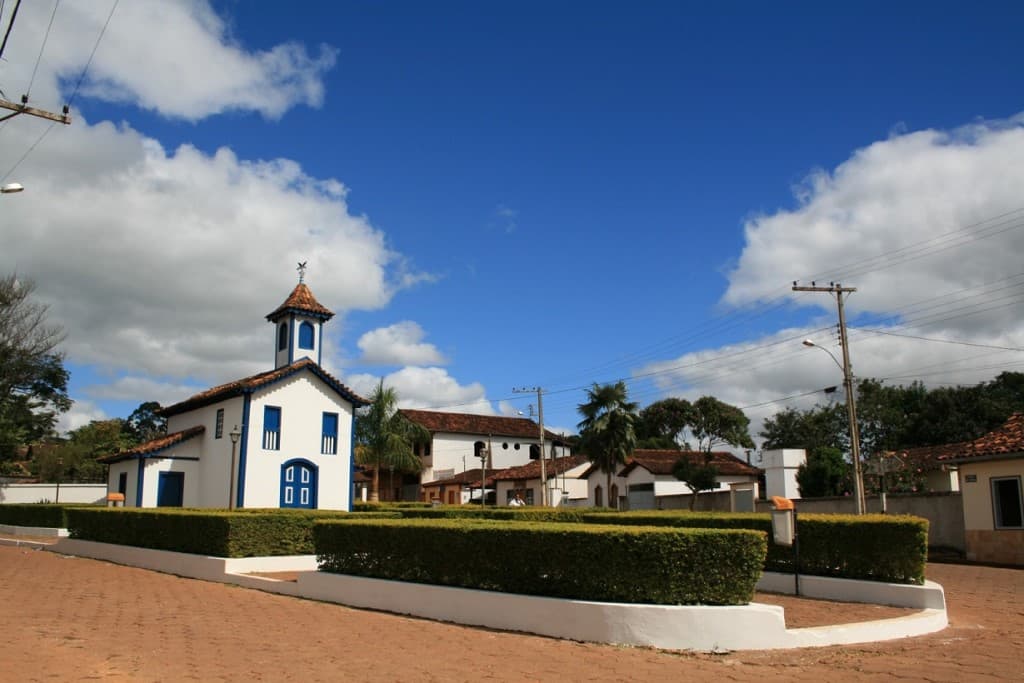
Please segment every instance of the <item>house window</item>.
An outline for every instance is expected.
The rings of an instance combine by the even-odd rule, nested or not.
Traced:
[[[1021,477],[1016,477],[991,478],[992,499],[995,525],[995,529],[1017,529],[1024,528],[1024,506],[1022,500]]]
[[[286,349],[288,346],[288,324],[283,322],[279,327],[279,331],[278,348],[279,351]]]
[[[312,324],[307,321],[303,321],[300,325],[299,330],[299,340],[298,344],[300,349],[311,350],[314,348],[314,328]]]
[[[126,495],[127,491],[127,472],[121,472],[119,475],[117,491],[123,495]]]
[[[597,486],[595,489],[595,507],[603,507],[603,490],[601,486]]]
[[[181,507],[183,504],[183,490],[184,472],[159,472],[158,479],[157,507]]]
[[[338,414],[324,412],[322,418],[322,430],[321,453],[332,455],[337,454],[338,425]]]
[[[280,450],[281,411],[280,407],[265,406],[264,413],[264,421],[263,448],[269,450]]]
[[[215,439],[221,439],[223,435],[224,409],[219,409],[216,411],[215,428]]]
[[[538,460],[540,457],[540,450],[539,446],[535,444],[531,444],[529,450],[529,458],[532,460]]]

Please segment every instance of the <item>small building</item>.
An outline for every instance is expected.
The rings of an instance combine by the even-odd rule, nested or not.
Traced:
[[[589,469],[590,464],[584,456],[576,455],[547,460],[544,474],[547,478],[547,486],[550,506],[555,507],[566,505],[586,505],[588,492],[587,481],[580,476]],[[527,464],[498,471],[493,478],[496,489],[496,501],[498,505],[507,505],[518,493],[526,505],[541,505],[543,501],[542,475],[539,461],[533,461]]]
[[[179,506],[210,508],[246,507],[265,508],[288,507],[350,510],[351,506],[353,461],[352,438],[355,409],[368,403],[321,367],[322,327],[334,314],[320,304],[301,280],[283,304],[265,317],[273,324],[274,369],[211,388],[160,411],[167,419],[167,434],[135,448],[100,458],[109,465],[108,492],[124,493],[126,506],[143,507]]]
[[[693,494],[686,484],[674,477],[671,469],[682,457],[702,464],[709,454],[701,452],[660,449],[636,449],[625,465],[614,474],[608,500],[612,507],[620,509],[661,509],[665,500]],[[751,509],[757,497],[757,482],[761,471],[728,452],[717,451],[710,453],[710,462],[718,469],[717,490],[730,491],[734,486],[744,491]],[[582,476],[588,481],[588,505],[600,507],[605,505],[607,481],[607,475],[596,465],[592,465]]]
[[[409,420],[425,428],[431,435],[430,443],[416,446],[416,451],[424,467],[418,475],[411,475],[406,487],[410,492],[409,498],[429,500],[427,493],[422,487],[431,482],[451,479],[460,473],[473,468],[480,469],[482,459],[487,470],[497,470],[526,464],[540,458],[540,443],[539,424],[527,418],[468,414],[401,408],[400,413]],[[545,450],[550,460],[569,456],[569,448],[561,437],[545,430]]]
[[[495,484],[494,479],[496,472],[492,471],[484,473],[479,467],[461,472],[447,479],[431,481],[422,485],[425,500],[442,504],[456,505],[458,504],[479,503],[482,488],[487,502],[492,503],[494,498]]]
[[[964,518],[966,556],[968,560],[1005,564],[1024,565],[1024,493],[1021,488],[1024,475],[1024,413],[1015,413],[1000,427],[972,441],[933,447],[931,455],[937,462],[957,465]]]

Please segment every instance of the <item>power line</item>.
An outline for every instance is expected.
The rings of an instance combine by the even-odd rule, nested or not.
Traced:
[[[94,45],[89,57],[84,68],[68,101],[68,105],[72,104],[84,79],[106,30],[119,3],[119,0],[114,0],[113,4]]]
[[[52,129],[56,122],[51,122],[37,139],[4,175],[0,179],[1,183],[9,177],[27,157],[42,141]]]
[[[914,339],[932,342],[958,345],[972,347],[991,349],[996,349],[1004,351],[1011,351],[1024,352],[1024,348],[1016,347],[1010,347],[953,340],[927,337],[916,335],[912,335],[867,328],[858,327],[853,329],[874,334]]]
[[[30,82],[26,91],[26,100],[30,93],[45,47],[47,43],[56,14],[60,4],[60,0],[55,0],[54,6],[40,49],[36,62],[31,75]]]

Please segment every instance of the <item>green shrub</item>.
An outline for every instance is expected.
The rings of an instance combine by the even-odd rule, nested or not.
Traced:
[[[55,528],[64,528],[68,526],[66,514],[67,510],[72,508],[91,507],[95,508],[98,506],[88,506],[81,504],[55,504],[33,503],[31,504],[8,504],[0,505],[0,524],[19,526]]]
[[[312,528],[316,520],[348,514],[334,511],[283,510],[232,512],[220,510],[177,509],[77,508],[68,510],[68,528],[72,538],[139,547],[221,557],[245,557],[314,554]],[[358,515],[364,518],[398,518],[397,513],[380,512]]]
[[[900,583],[923,584],[927,556],[928,521],[918,517],[891,515],[860,515],[803,514],[798,516],[798,530],[801,573],[807,574]],[[775,545],[771,540],[771,521],[769,513],[709,513],[670,511],[652,511],[610,514],[583,514],[583,522],[591,524],[610,524],[696,528],[751,529],[766,531],[769,539],[765,571],[793,572],[793,548]]]
[[[691,530],[528,522],[453,520],[319,520],[313,530],[321,570],[370,577],[525,594],[598,601],[663,604],[745,604],[751,600],[764,561],[766,541],[763,533],[745,530]]]
[[[358,501],[353,503],[353,512],[367,512],[384,511],[396,509],[432,508],[433,504],[429,502],[419,501],[387,501],[375,503]]]

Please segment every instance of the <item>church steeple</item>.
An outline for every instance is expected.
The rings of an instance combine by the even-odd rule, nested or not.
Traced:
[[[318,302],[304,281],[306,265],[303,261],[299,266],[299,282],[285,301],[276,309],[265,317],[268,321],[275,324],[275,369],[288,365],[302,358],[308,358],[320,364],[321,360],[322,334],[322,324],[334,316],[332,312]]]

